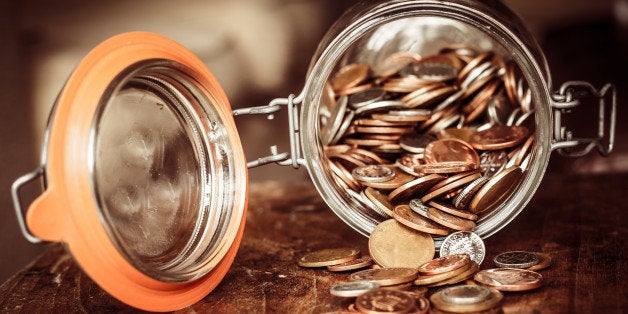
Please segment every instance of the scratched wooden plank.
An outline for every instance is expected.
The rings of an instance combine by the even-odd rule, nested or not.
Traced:
[[[534,250],[552,253],[556,258],[554,266],[542,272],[547,284],[540,289],[525,293],[507,293],[503,305],[504,313],[620,313],[625,311],[626,251],[626,186],[628,175],[592,177],[547,177],[529,205],[513,222],[485,242],[488,253],[482,268],[490,268],[492,258],[498,253],[509,250]],[[250,205],[245,232],[241,247],[231,269],[221,284],[212,293],[196,304],[178,312],[247,313],[316,313],[347,308],[349,301],[333,297],[328,292],[332,285],[346,280],[347,274],[338,274],[316,269],[301,269],[294,262],[301,255],[311,250],[341,246],[355,246],[367,253],[367,240],[343,223],[329,210],[309,183],[288,184],[272,182],[251,185]],[[38,259],[0,286],[0,312],[138,312],[109,296],[84,274],[60,245],[54,244]]]

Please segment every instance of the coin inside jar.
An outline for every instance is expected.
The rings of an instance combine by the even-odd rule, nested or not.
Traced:
[[[442,162],[450,162],[454,161],[469,162],[476,163],[479,167],[480,161],[479,156],[472,146],[461,140],[454,138],[447,138],[433,141],[426,146],[424,156],[426,162],[432,164]]]
[[[525,140],[529,133],[528,128],[521,126],[509,126],[497,125],[486,130],[475,133],[471,138],[470,144],[477,149],[484,150],[496,150],[513,147]]]
[[[367,79],[370,68],[367,64],[350,64],[343,67],[331,78],[330,83],[334,91],[338,91],[344,89],[356,86],[363,81]]]
[[[352,176],[359,181],[366,182],[382,182],[387,181],[393,178],[395,174],[393,170],[389,167],[384,165],[366,165],[359,167],[355,168],[352,172]]]

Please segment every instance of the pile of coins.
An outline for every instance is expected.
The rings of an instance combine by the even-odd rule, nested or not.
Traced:
[[[537,252],[515,251],[500,253],[492,260],[497,268],[492,269],[478,270],[484,258],[485,250],[482,239],[472,232],[456,232],[445,238],[438,258],[432,258],[416,267],[388,267],[375,263],[370,256],[360,256],[359,250],[350,248],[326,249],[309,253],[298,259],[298,266],[315,268],[324,267],[333,272],[358,271],[348,276],[348,281],[331,286],[330,294],[342,298],[356,298],[345,312],[329,312],[336,313],[356,312],[369,313],[446,313],[467,313],[471,312],[500,313],[501,309],[500,305],[504,296],[501,291],[525,291],[539,288],[543,283],[543,277],[533,270],[542,270],[552,265],[552,259],[549,254]],[[388,251],[393,259],[397,252]],[[372,255],[374,250],[369,246]]]
[[[518,184],[530,162],[534,127],[531,93],[514,62],[504,62],[501,57],[491,51],[479,53],[470,47],[452,46],[442,48],[438,54],[424,57],[408,52],[395,52],[373,67],[366,64],[351,64],[344,66],[333,74],[326,85],[319,112],[320,124],[320,139],[323,145],[329,171],[339,187],[368,210],[366,214],[381,220],[392,218],[409,228],[432,235],[446,235],[456,231],[473,231],[479,216],[498,206]]]

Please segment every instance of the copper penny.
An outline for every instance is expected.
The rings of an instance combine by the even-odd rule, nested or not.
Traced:
[[[479,266],[475,261],[471,261],[469,268],[463,272],[451,278],[428,285],[428,287],[435,287],[454,284],[461,282],[473,277],[478,271],[479,270]]]
[[[450,232],[450,230],[412,211],[408,205],[400,205],[395,207],[393,217],[396,220],[400,223],[412,229],[422,232],[439,235],[448,235]]]
[[[383,119],[377,114],[373,113],[371,119],[365,118],[355,119],[353,122],[354,125],[359,126],[369,126],[390,127],[399,127],[415,125],[413,124],[415,123],[396,121],[388,121]],[[381,117],[385,117],[385,115],[381,116]]]
[[[381,190],[393,190],[415,179],[415,176],[408,174],[401,170],[397,167],[392,167],[395,174],[392,179],[387,181],[381,182],[364,182],[363,185],[375,188]]]
[[[438,189],[444,186],[471,175],[475,175],[480,172],[479,171],[478,169],[466,172],[458,173],[447,178],[447,179],[443,180],[435,185],[429,190],[428,189],[428,193]]]
[[[430,303],[428,299],[424,296],[420,296],[418,297],[414,297],[415,299],[415,307],[413,311],[410,313],[415,314],[425,314],[429,312],[430,310]]]
[[[379,209],[386,214],[391,217],[394,215],[394,207],[392,203],[388,200],[388,196],[371,187],[367,187],[364,191],[364,193],[369,200]]]
[[[369,72],[369,66],[366,64],[350,64],[343,67],[337,72],[333,76],[329,81],[333,89],[336,91],[349,88],[356,86],[362,82],[367,79]]]
[[[472,267],[475,264],[471,262],[470,263],[460,268],[447,272],[439,274],[433,275],[419,275],[414,282],[415,285],[422,286],[434,284],[457,276],[464,273],[468,272]]]
[[[406,283],[415,280],[417,276],[417,270],[414,268],[398,268],[391,268],[369,269],[359,271],[350,275],[349,278],[352,281],[369,281],[377,283],[381,286],[388,286]]]
[[[333,249],[325,249],[317,251],[311,252],[301,257],[298,261],[298,265],[302,267],[323,267],[342,263],[350,261],[359,257],[360,251],[356,249],[352,248],[335,248]]]
[[[350,95],[353,94],[371,89],[374,85],[371,83],[368,83],[364,84],[339,90],[336,92],[338,96]]]
[[[365,268],[374,264],[373,259],[369,256],[362,256],[362,257],[343,263],[332,265],[327,266],[327,270],[335,272],[339,272],[358,269]]]
[[[529,133],[528,129],[523,126],[512,126],[496,125],[486,130],[477,132],[472,136],[470,144],[475,148],[479,150],[497,150],[514,147],[526,139]]]
[[[474,280],[479,283],[502,291],[523,291],[532,290],[540,287],[543,283],[543,279],[542,275],[536,272],[528,270],[511,268],[498,268],[494,269],[490,269],[481,271],[474,276]]]
[[[428,204],[432,207],[452,215],[467,219],[474,221],[478,220],[478,216],[468,211],[455,208],[447,204],[440,202],[434,201],[432,201]]]
[[[442,139],[430,142],[425,148],[424,157],[426,162],[432,164],[434,163],[458,161],[465,162],[471,162],[479,165],[480,160],[478,155],[474,148],[469,144],[461,140],[453,138],[448,138],[446,139]]]
[[[400,314],[404,314],[410,312],[415,306],[414,298],[404,292],[386,289],[380,289],[368,292],[360,296],[356,300],[356,306],[362,313],[373,314],[387,313]]]
[[[473,221],[455,216],[436,209],[429,206],[427,213],[428,217],[437,223],[452,229],[460,231],[471,231],[475,229],[476,225]]]
[[[465,266],[470,263],[470,258],[468,254],[455,254],[442,257],[436,258],[422,265],[418,268],[420,275],[434,275],[451,271]]]
[[[478,168],[478,165],[473,162],[449,161],[451,162],[441,162],[429,164],[424,164],[417,166],[415,170],[418,172],[427,174],[434,173],[444,174],[455,173],[463,172],[473,170]]]
[[[415,195],[420,194],[426,191],[446,177],[438,174],[430,174],[416,179],[405,184],[392,191],[389,195],[389,200],[393,203],[397,203],[401,201],[409,199]]]
[[[343,141],[347,144],[359,146],[373,147],[382,145],[387,144],[395,144],[398,142],[394,140],[367,139],[363,138],[344,138]]]
[[[436,134],[438,139],[455,138],[463,141],[469,143],[471,138],[476,131],[474,128],[466,127],[461,128],[447,128],[440,131]]]
[[[415,269],[422,264],[430,260],[434,257],[435,249],[433,238],[428,234],[411,229],[404,226],[393,219],[390,219],[380,223],[375,227],[370,236],[368,242],[369,251],[371,256],[377,264],[386,267],[410,267]]]
[[[409,64],[412,63],[421,58],[420,55],[413,53],[404,51],[401,51],[390,54],[379,62],[373,69],[373,75],[381,77],[387,77],[392,76],[398,72],[403,68]]]
[[[503,199],[507,197],[521,179],[523,175],[522,171],[519,167],[515,166],[510,168],[503,170],[494,176],[486,183],[482,187],[476,194],[469,204],[469,210],[477,215],[497,207]]]
[[[328,164],[334,175],[343,182],[351,189],[358,192],[361,188],[360,184],[353,177],[346,169],[341,163],[335,162],[330,161]]]
[[[437,198],[455,190],[466,185],[480,177],[481,177],[481,173],[474,173],[476,174],[469,175],[462,178],[444,186],[440,188],[429,192],[421,198],[422,203],[426,203],[431,200]]]
[[[403,127],[386,127],[364,126],[357,126],[356,131],[360,133],[386,134],[405,134],[413,132],[413,128]]]

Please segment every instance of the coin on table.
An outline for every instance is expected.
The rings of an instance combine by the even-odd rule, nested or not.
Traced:
[[[459,161],[468,162],[473,162],[479,166],[480,162],[479,156],[473,147],[469,144],[461,140],[454,138],[446,138],[430,142],[425,148],[424,156],[425,160],[428,164],[443,162]]]
[[[478,265],[472,261],[466,265],[460,268],[447,272],[439,274],[433,275],[419,275],[413,284],[420,286],[424,286],[438,283],[470,272],[476,273],[478,269],[473,269],[473,265]]]
[[[334,91],[338,91],[344,89],[350,88],[356,86],[362,82],[367,79],[369,73],[370,67],[366,64],[359,64],[350,64],[343,67],[337,72],[333,76],[329,81]]]
[[[478,272],[479,268],[478,264],[474,261],[471,261],[470,266],[463,272],[453,277],[428,285],[428,287],[435,287],[447,285],[450,285],[462,282],[471,278]]]
[[[442,300],[449,303],[462,304],[469,304],[478,303],[484,301],[490,297],[491,293],[490,289],[484,286],[476,285],[457,285],[459,286],[448,287],[441,290],[441,294]]]
[[[551,266],[553,262],[553,260],[552,256],[546,253],[538,252],[534,252],[539,258],[540,262],[539,263],[528,268],[528,270],[535,271],[542,270],[547,268]]]
[[[432,259],[435,252],[434,240],[431,236],[425,233],[413,230],[402,225],[393,219],[390,219],[378,224],[374,229],[370,236],[368,243],[370,254],[376,263],[385,267],[407,267],[416,268],[422,264]]]
[[[367,165],[363,166],[354,168],[352,172],[352,176],[359,181],[366,182],[382,182],[387,181],[393,178],[395,174],[391,167],[384,165]]]
[[[447,272],[466,266],[471,261],[468,254],[455,254],[436,258],[422,265],[418,268],[420,275],[434,275]]]
[[[450,230],[412,211],[408,205],[399,205],[394,208],[394,213],[393,218],[405,226],[418,231],[423,232],[430,234],[441,235],[448,235],[450,232]]]
[[[542,275],[536,272],[528,270],[511,268],[497,268],[493,269],[483,270],[474,275],[474,280],[479,283],[502,291],[524,291],[536,289],[543,284],[543,279]]]
[[[411,282],[417,278],[418,271],[414,268],[400,268],[388,268],[370,269],[359,271],[350,275],[349,278],[352,281],[370,281],[378,283],[381,286],[389,286]]]
[[[529,133],[528,129],[523,126],[512,126],[496,125],[488,129],[475,133],[471,138],[470,144],[475,148],[479,150],[499,150],[513,147],[519,144],[525,140]]]
[[[503,268],[516,268],[523,269],[531,267],[539,263],[540,261],[539,257],[535,253],[523,251],[511,251],[509,252],[504,252],[499,254],[494,257],[493,261],[496,267]]]
[[[401,201],[406,200],[410,198],[414,195],[420,194],[426,191],[432,187],[439,182],[445,179],[446,177],[442,175],[438,174],[431,174],[421,177],[420,177],[401,186],[391,192],[388,197],[392,203],[397,203]]]
[[[373,259],[369,256],[362,256],[362,257],[346,262],[334,265],[327,266],[327,270],[335,272],[339,272],[358,269],[365,268],[374,264]]]
[[[370,314],[383,313],[387,313],[404,314],[410,312],[415,306],[414,298],[404,292],[394,290],[382,289],[371,291],[359,296],[356,300],[356,306],[361,312]]]
[[[523,176],[523,171],[517,165],[510,168],[502,170],[482,186],[470,202],[468,209],[475,214],[479,214],[490,210],[498,206],[502,200],[506,198]]]
[[[471,231],[475,229],[476,225],[472,220],[467,219],[452,215],[432,207],[429,207],[427,212],[428,218],[439,224],[452,229],[462,231]]]
[[[342,297],[357,297],[367,292],[378,289],[381,286],[375,282],[369,281],[354,281],[352,282],[346,282],[334,285],[330,289],[330,293],[335,296]]]
[[[489,295],[479,302],[471,303],[462,303],[446,301],[443,297],[443,292],[450,288],[446,288],[439,291],[430,296],[430,301],[432,302],[432,306],[441,310],[449,312],[458,313],[480,312],[498,307],[503,298],[503,294],[495,289],[489,289]]]
[[[468,211],[455,208],[445,203],[436,201],[431,201],[430,203],[429,201],[429,206],[455,216],[475,221],[478,219],[478,216]],[[465,192],[463,190],[461,193]]]
[[[311,252],[301,257],[298,261],[298,265],[302,267],[323,267],[342,263],[350,261],[359,257],[360,251],[356,249],[352,248],[335,248],[333,249],[325,249],[317,251]]]
[[[455,254],[460,254],[465,253],[469,255],[471,259],[479,265],[482,263],[486,253],[486,249],[483,241],[476,233],[465,231],[459,231],[451,234],[444,239],[441,245],[440,252],[440,257]]]

